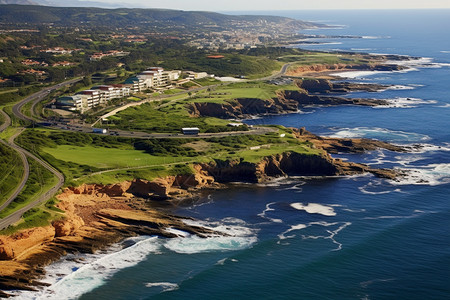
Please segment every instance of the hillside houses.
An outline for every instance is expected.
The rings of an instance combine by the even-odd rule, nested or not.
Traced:
[[[130,52],[120,51],[116,50],[112,50],[104,53],[102,52],[95,53],[88,58],[92,61],[100,60],[106,57],[116,56],[114,57],[126,56],[130,54]]]

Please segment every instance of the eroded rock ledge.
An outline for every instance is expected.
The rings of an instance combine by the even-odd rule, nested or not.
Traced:
[[[205,102],[195,102],[189,105],[189,110],[192,116],[196,117],[205,116],[223,118],[245,118],[250,116],[272,114],[294,113],[305,107],[312,106],[334,106],[343,105],[378,106],[389,105],[388,101],[380,99],[352,98],[348,98],[331,94],[345,93],[355,91],[366,91],[373,92],[388,88],[388,86],[375,84],[366,84],[343,82],[333,82],[323,79],[310,79],[308,80],[298,80],[296,83],[300,90],[287,90],[278,92],[276,97],[268,99],[248,98],[239,98],[221,103]]]
[[[16,289],[31,290],[43,285],[38,280],[44,273],[44,267],[67,253],[90,253],[130,236],[141,235],[156,235],[164,237],[175,237],[175,233],[166,230],[172,227],[202,237],[215,233],[209,229],[185,224],[182,217],[172,215],[149,207],[148,199],[162,200],[195,197],[197,191],[206,188],[224,188],[223,183],[234,182],[262,182],[277,177],[293,175],[314,176],[328,176],[351,175],[369,172],[380,177],[393,179],[397,175],[393,170],[373,169],[365,165],[347,162],[332,158],[326,151],[333,153],[342,152],[359,152],[381,148],[399,152],[405,149],[381,142],[362,139],[338,139],[318,137],[302,128],[293,132],[299,140],[311,142],[315,148],[324,152],[320,155],[310,155],[288,152],[265,157],[255,164],[237,160],[219,161],[195,165],[193,174],[170,176],[149,181],[140,179],[109,185],[91,184],[67,189],[58,196],[60,203],[56,206],[65,212],[65,218],[53,222],[50,226],[25,230],[10,236],[0,236],[0,292],[0,296],[7,297],[7,291]]]

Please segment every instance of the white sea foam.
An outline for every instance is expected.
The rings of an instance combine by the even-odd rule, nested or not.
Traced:
[[[410,85],[395,85],[391,86],[385,89],[388,90],[412,90],[416,88],[416,86]]]
[[[425,100],[418,98],[396,97],[398,98],[387,99],[383,99],[386,100],[389,104],[387,105],[383,105],[373,107],[377,109],[396,108],[414,108],[422,104],[435,104],[438,102],[435,100]]]
[[[219,234],[215,235],[213,234],[205,238],[201,238],[192,234],[191,236],[169,239],[163,245],[165,248],[178,253],[189,254],[217,251],[229,251],[245,249],[257,242],[255,231],[242,225],[236,225],[237,219],[233,218],[231,223],[229,218],[219,221],[221,222],[212,222],[188,220],[183,220],[186,224],[210,229],[219,233],[223,233],[224,235]],[[243,224],[242,220],[239,224]]]
[[[290,232],[304,229],[310,226],[311,225],[299,224],[298,225],[294,225],[289,228],[289,229],[278,235],[279,239],[282,240],[290,238],[294,238],[296,236],[294,235],[286,236],[286,234],[290,233]]]
[[[176,235],[180,237],[186,237],[190,235],[190,234],[184,231],[179,230],[177,229],[171,228],[167,228],[163,230],[165,231],[172,234]]]
[[[37,292],[23,292],[17,295],[19,299],[75,299],[88,292],[104,284],[105,280],[110,277],[119,270],[133,266],[145,259],[150,254],[158,254],[160,247],[157,237],[142,237],[134,245],[109,254],[98,254],[81,256],[79,260],[75,260],[69,261],[66,259],[54,264],[45,270],[50,275],[42,281],[52,284]]]
[[[445,108],[449,108],[450,107],[450,103],[447,103],[445,104],[437,107]]]
[[[381,37],[375,36],[362,36],[363,39],[378,39]]]
[[[281,223],[284,222],[280,219],[271,218],[266,215],[266,213],[271,211],[275,211],[275,209],[271,208],[271,205],[275,204],[277,202],[272,202],[268,204],[267,203],[265,210],[259,214],[257,215],[260,217],[271,221],[272,222],[277,223]]]
[[[408,67],[410,68],[402,70],[386,71],[350,71],[338,72],[330,74],[331,75],[341,77],[343,78],[356,79],[356,78],[363,79],[366,77],[376,75],[382,74],[397,73],[404,73],[414,71],[418,71],[418,69],[413,67]]]
[[[366,209],[354,209],[344,208],[341,210],[353,213],[357,213],[366,212]]]
[[[433,62],[433,58],[426,57],[422,57],[422,58],[407,60],[397,61],[388,61],[385,63],[390,64],[405,66],[411,68],[435,68],[450,67],[450,63],[445,63]]]
[[[162,289],[162,293],[163,292],[173,291],[179,289],[179,285],[174,283],[166,282],[156,282],[154,283],[146,283],[145,286],[149,288],[158,287]]]
[[[325,227],[325,233],[327,234],[321,235],[302,235],[302,239],[306,240],[311,239],[315,240],[318,239],[328,239],[338,246],[330,251],[337,251],[341,250],[343,245],[335,239],[336,235],[341,231],[352,224],[351,222],[335,222],[331,223],[320,221],[322,222],[311,222],[307,224],[300,224],[291,226],[289,229],[278,235],[279,239],[282,240],[294,238],[297,236],[295,235],[285,235],[293,231],[304,230],[310,227],[314,226],[318,226]],[[335,226],[339,226],[335,230],[331,230],[327,228]]]
[[[233,263],[240,262],[236,259],[233,259],[225,258],[223,259],[222,259],[218,261],[217,262],[215,265],[226,265],[224,264],[228,261],[235,262]]]
[[[369,127],[357,127],[353,128],[342,128],[328,136],[338,138],[367,138],[380,140],[387,141],[394,141],[398,143],[405,142],[418,142],[430,140],[430,137],[426,135],[416,133],[390,130],[385,128]]]
[[[218,222],[212,222],[185,220],[185,223],[195,226],[204,226],[225,235],[218,234],[212,235],[205,238],[201,238],[173,228],[167,228],[166,231],[177,235],[180,237],[169,239],[164,239],[156,237],[148,237],[144,236],[126,239],[121,243],[110,248],[108,252],[101,252],[94,254],[70,255],[46,268],[47,277],[42,281],[51,285],[36,292],[18,292],[14,295],[22,299],[75,299],[88,292],[104,284],[106,280],[120,270],[134,266],[141,262],[149,255],[158,255],[165,249],[186,254],[214,251],[227,251],[243,249],[249,247],[257,241],[256,231],[246,227],[244,221],[233,218],[227,218]],[[166,286],[161,283],[149,283],[149,287],[161,287],[166,291],[175,286]],[[124,248],[127,244],[131,246]]]
[[[334,211],[333,207],[315,203],[307,203],[309,204],[305,205],[302,203],[292,203],[290,206],[294,208],[294,209],[306,211],[307,213],[314,214],[320,214],[326,216],[336,216],[336,212]]]
[[[380,195],[387,194],[395,192],[401,193],[402,192],[401,189],[389,189],[387,190],[385,189],[389,187],[383,186],[379,186],[370,182],[370,183],[358,188],[363,194],[376,195]],[[380,190],[381,187],[384,190]]]
[[[225,236],[219,236],[213,237],[203,238],[196,236],[192,236],[188,238],[180,238],[172,239],[166,242],[163,246],[168,249],[175,252],[185,254],[193,254],[205,252],[222,251],[226,251],[239,250],[247,248],[254,244],[258,239],[254,236],[249,237]]]
[[[450,143],[443,143],[442,145],[424,144],[405,145],[403,146],[409,147],[409,151],[416,153],[436,152],[439,151],[447,152],[450,151]],[[419,158],[421,157],[417,156],[415,157]]]
[[[388,181],[393,185],[428,185],[433,186],[450,183],[450,163],[442,163],[440,164],[432,164],[419,168],[415,168],[401,169],[403,174],[395,180]]]
[[[367,217],[363,218],[366,220],[370,220],[389,219],[409,219],[418,217],[425,214],[433,214],[437,212],[433,211],[427,211],[419,210],[415,210],[409,215],[390,215],[371,217]]]

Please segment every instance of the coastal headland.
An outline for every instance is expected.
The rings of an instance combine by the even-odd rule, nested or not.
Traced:
[[[343,176],[371,173],[375,176],[392,180],[399,176],[394,170],[372,168],[366,165],[335,159],[329,154],[338,153],[359,153],[382,148],[392,151],[405,152],[405,148],[378,141],[363,139],[344,139],[321,137],[308,132],[305,128],[296,129],[272,126],[272,131],[262,135],[203,139],[196,137],[186,140],[161,141],[158,146],[149,140],[101,137],[81,133],[61,132],[57,133],[48,129],[29,130],[17,140],[24,148],[36,151],[49,161],[69,179],[64,190],[53,201],[55,216],[47,225],[13,231],[0,236],[0,291],[0,297],[7,297],[10,290],[34,290],[46,284],[39,281],[45,273],[44,267],[70,253],[92,253],[128,237],[139,235],[154,235],[167,238],[179,236],[171,229],[179,230],[203,237],[222,234],[203,227],[188,225],[183,217],[172,215],[151,205],[157,201],[166,201],[197,198],[200,191],[226,188],[229,182],[259,183],[282,177],[294,176]],[[267,83],[240,83],[211,91],[184,99],[181,106],[178,99],[170,100],[163,104],[156,104],[134,108],[133,117],[149,108],[155,114],[175,113],[186,119],[204,120],[208,125],[213,121],[222,126],[226,126],[226,119],[238,119],[267,114],[295,113],[303,107],[314,106],[354,105],[371,106],[390,105],[386,100],[349,98],[336,95],[356,91],[376,92],[389,87],[384,85],[358,84],[311,77],[321,77],[325,72],[341,70],[382,70],[397,71],[405,68],[397,65],[386,65],[379,62],[373,64],[292,66],[287,72],[283,80],[292,80],[287,88],[274,88]],[[72,151],[87,151],[89,147],[108,152],[114,147],[125,151],[144,151],[159,163],[147,166],[151,171],[147,177],[131,172],[132,167],[112,164],[105,169],[98,165],[89,167],[88,159],[84,157],[78,161],[65,158],[63,154]],[[127,110],[118,114],[106,127],[118,130],[141,129],[146,132],[152,132],[152,123],[143,127],[139,124],[129,122]],[[175,153],[179,159],[170,164],[163,156]],[[96,177],[109,172],[115,175],[100,180]],[[244,96],[236,89],[247,89]]]

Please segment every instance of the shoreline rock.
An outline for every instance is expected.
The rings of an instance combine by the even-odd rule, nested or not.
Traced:
[[[131,236],[142,235],[156,235],[169,238],[177,236],[173,233],[165,230],[170,227],[203,237],[212,234],[217,234],[206,228],[187,225],[183,222],[183,217],[176,216],[149,207],[148,201],[194,198],[197,192],[210,188],[223,188],[225,183],[240,181],[245,182],[263,182],[279,177],[294,176],[338,176],[359,174],[369,172],[379,177],[393,179],[398,175],[395,171],[382,169],[373,169],[366,165],[348,162],[332,158],[329,153],[347,152],[356,153],[373,150],[381,147],[393,151],[404,151],[406,149],[381,142],[363,139],[342,139],[326,138],[314,135],[303,129],[294,130],[294,135],[297,139],[310,142],[316,148],[324,152],[320,155],[309,155],[292,152],[287,152],[265,157],[256,163],[232,160],[195,164],[193,174],[163,177],[150,181],[139,179],[109,185],[93,184],[84,184],[78,187],[66,188],[64,192],[57,196],[60,201],[56,206],[65,212],[65,218],[53,222],[50,226],[25,230],[10,236],[0,236],[0,292],[0,297],[7,297],[7,290],[34,290],[43,284],[38,281],[44,274],[44,267],[71,252],[91,253]]]
[[[362,91],[375,92],[388,87],[386,85],[339,82],[335,83],[324,79],[312,79],[308,80],[301,80],[295,81],[300,90],[289,90],[279,91],[276,97],[267,99],[251,98],[238,98],[221,103],[207,102],[194,102],[189,105],[189,111],[192,117],[215,117],[225,119],[229,119],[244,118],[261,115],[275,115],[287,113],[294,113],[305,107],[314,106],[327,106],[350,105],[368,106],[372,107],[377,106],[389,105],[388,101],[382,99],[348,98],[331,94],[339,94],[357,91]]]

